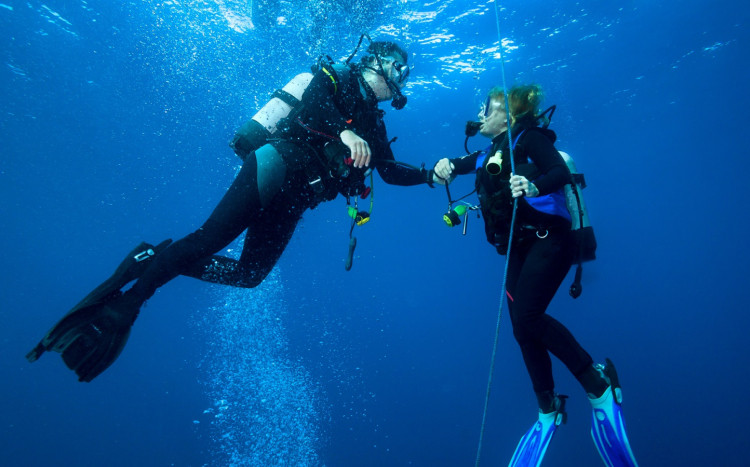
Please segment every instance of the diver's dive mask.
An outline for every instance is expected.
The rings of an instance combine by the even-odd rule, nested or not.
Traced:
[[[410,73],[410,67],[405,63],[399,60],[392,56],[381,56],[380,60],[383,65],[392,64],[393,70],[393,75],[391,79],[401,88],[407,81]]]
[[[480,113],[484,119],[488,118],[491,112],[491,97],[488,95],[484,103],[481,104],[480,109]]]

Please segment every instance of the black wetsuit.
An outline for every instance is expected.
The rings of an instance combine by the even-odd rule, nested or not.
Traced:
[[[554,383],[549,352],[561,360],[582,383],[588,392],[599,393],[602,381],[591,375],[593,360],[563,324],[546,314],[546,310],[572,264],[574,253],[569,221],[560,217],[538,213],[521,197],[518,205],[513,245],[510,251],[506,292],[514,335],[519,345],[542,410],[549,412]],[[503,157],[500,174],[491,177],[485,169],[490,155],[501,149],[505,155],[509,154],[509,141],[505,133],[494,139],[481,168],[475,170],[479,153],[451,160],[457,174],[477,173],[477,186],[487,229],[487,238],[502,254],[506,254],[513,204],[509,183],[511,172],[509,157]],[[521,137],[514,150],[516,173],[524,175],[536,185],[540,195],[546,195],[562,188],[571,178],[568,168],[553,144],[556,135],[551,131],[518,124],[512,131],[513,138]]]
[[[263,146],[245,154],[243,166],[224,196],[208,219],[199,229],[171,245],[156,257],[142,276],[127,293],[142,301],[147,299],[162,285],[181,274],[211,282],[240,287],[255,287],[267,276],[285,249],[303,213],[323,201],[333,199],[337,193],[355,194],[364,180],[364,170],[351,168],[349,175],[344,177],[331,166],[322,149],[328,143],[340,143],[339,133],[349,128],[369,143],[373,157],[373,165],[386,183],[406,186],[427,183],[431,175],[427,171],[395,163],[377,101],[369,86],[365,85],[360,73],[354,66],[341,72],[335,81],[331,79],[331,71],[318,70],[303,96],[301,111],[293,112],[281,130]],[[215,255],[239,236],[247,229],[242,253],[239,260]]]

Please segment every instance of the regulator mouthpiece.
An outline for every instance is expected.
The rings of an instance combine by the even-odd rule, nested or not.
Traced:
[[[471,137],[475,136],[478,132],[482,124],[481,122],[467,121],[465,129],[465,134],[467,137]]]
[[[396,110],[400,110],[404,108],[407,102],[407,97],[403,95],[400,91],[398,91],[391,101],[391,104]]]

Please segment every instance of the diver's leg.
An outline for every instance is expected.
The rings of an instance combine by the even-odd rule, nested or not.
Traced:
[[[244,280],[248,287],[254,287],[264,280],[278,261],[289,242],[303,213],[308,207],[307,199],[303,196],[299,196],[290,191],[275,198],[264,214],[266,221],[256,226],[250,226],[247,233],[239,263],[249,273]],[[285,216],[278,218],[278,212],[286,212]]]
[[[549,410],[552,400],[541,400],[540,394],[553,394],[554,382],[550,357],[544,345],[533,335],[525,331],[524,322],[528,307],[524,302],[527,294],[524,288],[534,284],[529,284],[527,261],[534,261],[533,257],[529,258],[530,249],[536,240],[531,233],[522,232],[517,242],[514,243],[510,251],[506,289],[510,317],[514,334],[522,353],[523,358],[532,382],[533,389],[537,395],[540,409],[544,412]]]
[[[550,232],[547,238],[541,239],[536,238],[532,239],[517,278],[509,292],[514,298],[511,314],[514,334],[519,344],[536,393],[553,390],[554,385],[548,351],[560,359],[575,376],[592,366],[593,360],[563,325],[545,312],[570,267],[572,259],[567,243],[568,239],[567,232]]]
[[[534,326],[534,315],[539,313],[543,314],[562,279],[548,283],[550,266],[539,253],[539,240],[534,233],[525,231],[520,233],[519,240],[513,244],[509,258],[507,284],[507,294],[514,335],[520,347],[537,399],[539,411],[536,421],[519,442],[508,467],[540,466],[549,444],[558,426],[565,422],[565,396],[555,394],[550,355],[544,343]]]
[[[142,302],[150,298],[157,289],[175,277],[190,269],[195,264],[226,247],[245,230],[249,222],[260,214],[264,206],[269,203],[280,189],[286,177],[286,166],[277,151],[270,144],[247,156],[239,173],[226,193],[204,225],[191,234],[169,246],[163,253],[157,256],[142,276],[127,293]]]
[[[248,228],[244,241],[243,251],[239,260],[223,256],[214,255],[192,265],[182,274],[205,281],[239,287],[252,288],[260,284],[270,272],[287,246],[303,213],[314,201],[306,187],[306,180],[300,179],[300,172],[291,172],[287,176],[280,190],[275,193],[270,193],[262,199],[263,208],[247,222]],[[300,150],[295,146],[288,146],[286,150]],[[267,166],[260,165],[258,170],[268,170]]]
[[[292,236],[303,211],[290,206],[281,196],[253,222],[248,229],[244,241],[243,251],[239,260],[221,256],[214,255],[206,262],[198,263],[183,274],[205,281],[238,287],[251,288],[260,284],[270,272],[284,251]],[[282,217],[279,213],[285,213]],[[279,205],[277,209],[273,207]]]
[[[581,384],[586,392],[596,397],[600,396],[608,387],[607,382],[594,367],[593,360],[564,325],[546,313],[546,309],[569,270],[572,259],[568,243],[570,239],[568,232],[551,232],[546,239],[536,239],[530,248],[516,284],[517,306],[511,311],[511,318],[514,325],[514,333],[519,344],[541,406],[554,386],[552,378],[551,363],[548,351],[561,360]]]

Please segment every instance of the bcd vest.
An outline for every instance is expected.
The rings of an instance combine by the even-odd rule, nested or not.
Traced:
[[[583,221],[584,210],[582,204],[581,190],[584,185],[582,174],[571,175],[571,183],[553,193],[533,198],[519,197],[516,217],[516,231],[524,229],[541,232],[562,229],[568,230],[575,225],[574,236],[576,244],[576,257],[574,262],[588,261],[595,258],[596,244],[592,229],[588,224],[588,217]],[[500,150],[502,157],[501,172],[497,175],[490,175],[486,169],[489,154],[478,165],[476,184],[481,210],[484,217],[487,240],[496,247],[499,253],[505,255],[507,252],[513,206],[513,200],[509,186],[510,170],[509,152],[510,143],[507,137],[499,144],[495,144],[487,150],[491,155]],[[538,127],[517,128],[512,142],[516,174],[524,176],[532,182],[542,175],[525,150],[522,138],[530,131],[541,131],[553,144],[556,139],[554,132]],[[572,161],[569,157],[565,161],[570,171]]]

